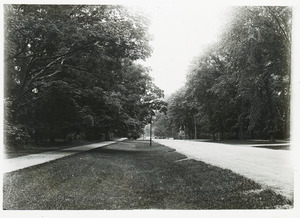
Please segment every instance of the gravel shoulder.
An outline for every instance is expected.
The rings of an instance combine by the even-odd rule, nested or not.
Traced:
[[[222,169],[199,161],[188,159],[185,155],[177,153],[174,149],[155,143],[150,147],[149,142],[137,141],[123,141],[108,146],[79,153],[53,161],[28,168],[4,174],[3,181],[3,210],[108,210],[155,209],[260,209],[293,208],[293,202],[269,189],[265,189],[260,185],[252,180],[237,174],[228,169]]]

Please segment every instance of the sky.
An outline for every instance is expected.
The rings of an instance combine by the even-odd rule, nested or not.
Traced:
[[[226,7],[215,4],[204,4],[199,3],[187,4],[186,2],[174,0],[166,0],[162,1],[151,1],[142,5],[141,8],[150,19],[150,26],[149,31],[153,38],[150,43],[153,49],[152,56],[146,62],[146,66],[148,66],[153,70],[149,73],[154,79],[155,84],[159,87],[164,90],[166,95],[170,95],[184,85],[187,71],[192,60],[201,53],[206,46],[217,41],[225,16]]]

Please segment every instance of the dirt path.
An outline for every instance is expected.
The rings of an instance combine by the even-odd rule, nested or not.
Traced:
[[[290,199],[293,199],[294,188],[293,177],[293,164],[291,151],[285,150],[275,150],[263,148],[223,144],[218,143],[196,142],[185,140],[155,140],[155,141],[174,149],[179,152],[193,159],[203,161],[206,163],[223,168],[232,170],[263,185],[272,189]]]
[[[187,160],[185,156],[176,152],[172,149],[155,143],[150,147],[149,142],[135,141],[124,141],[104,147],[82,152],[39,165],[4,174],[3,185],[3,206],[5,210],[78,210],[121,209],[225,209],[280,208],[291,207],[292,202],[270,190],[265,190],[258,184],[242,176],[236,174],[231,171],[212,166],[199,161]]]

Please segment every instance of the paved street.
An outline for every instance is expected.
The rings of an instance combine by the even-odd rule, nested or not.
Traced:
[[[252,147],[245,145],[231,145],[218,143],[200,142],[185,140],[160,140],[156,139],[155,141],[174,149],[192,159],[202,161],[225,169],[229,169],[248,178],[252,179],[260,184],[271,188],[277,192],[291,199],[293,198],[294,186],[292,152],[288,150],[275,150],[263,148]]]

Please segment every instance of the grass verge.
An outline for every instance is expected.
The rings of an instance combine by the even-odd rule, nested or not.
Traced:
[[[270,190],[265,190],[258,184],[229,170],[223,169],[201,162],[188,159],[183,155],[178,153],[173,149],[155,143],[150,147],[149,142],[131,141],[124,141],[115,144],[66,157],[47,163],[5,174],[3,184],[3,208],[7,210],[108,210],[120,209],[124,210],[137,209],[260,209],[292,208],[293,202]]]

